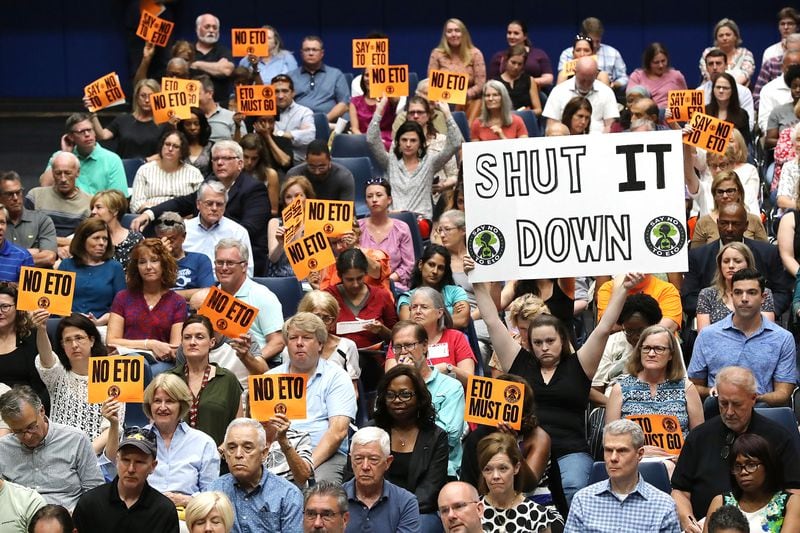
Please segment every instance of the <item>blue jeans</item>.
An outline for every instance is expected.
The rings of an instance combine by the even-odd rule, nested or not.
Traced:
[[[568,454],[557,459],[560,471],[563,491],[569,506],[574,495],[579,490],[587,486],[593,463],[592,457],[586,453],[581,452]]]

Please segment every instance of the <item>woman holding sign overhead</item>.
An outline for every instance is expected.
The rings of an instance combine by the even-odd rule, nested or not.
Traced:
[[[370,84],[370,72],[367,68],[361,76],[360,85],[363,94],[351,98],[349,106],[350,125],[352,134],[360,134],[365,132],[376,110],[378,99],[371,96],[369,88]],[[390,105],[387,111],[383,115],[380,122],[380,132],[385,148],[389,150],[392,140],[392,125],[395,119],[397,99],[389,98]]]
[[[558,459],[564,493],[569,503],[576,491],[587,485],[592,463],[585,435],[585,413],[592,381],[602,355],[603,349],[625,301],[626,291],[642,282],[643,276],[637,272],[615,278],[613,292],[606,311],[582,347],[572,354],[568,330],[560,320],[550,315],[541,315],[531,320],[528,332],[532,354],[521,346],[501,321],[491,294],[491,283],[477,282],[473,284],[478,307],[488,329],[495,352],[504,371],[521,376],[531,384],[537,399],[540,422],[552,439],[552,456]],[[474,269],[474,261],[468,255],[463,258],[465,273]]]
[[[681,72],[670,66],[669,59],[669,53],[661,43],[655,42],[646,47],[642,56],[642,67],[637,69],[631,74],[628,82],[629,86],[642,86],[649,91],[653,100],[659,108],[666,108],[669,90],[687,90],[687,84]]]

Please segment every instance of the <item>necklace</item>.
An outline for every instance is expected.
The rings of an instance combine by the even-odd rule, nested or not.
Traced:
[[[392,435],[399,444],[400,448],[405,448],[408,440],[409,446],[411,440],[416,437],[418,431],[417,427],[412,429],[404,434],[401,434],[399,430],[392,429]]]

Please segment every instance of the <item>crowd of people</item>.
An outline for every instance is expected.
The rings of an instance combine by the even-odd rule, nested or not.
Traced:
[[[529,116],[548,136],[679,129],[666,105],[669,91],[687,89],[687,76],[671,67],[667,45],[654,41],[643,50],[641,66],[629,74],[620,52],[603,41],[603,22],[589,16],[554,68],[545,51],[534,46],[524,20],[507,24],[507,46],[486,60],[461,19],[448,19],[428,66],[468,76],[466,103],[455,106],[428,100],[428,80],[420,80],[413,95],[400,99],[371,95],[369,69],[348,83],[343,71],[325,63],[324,41],[313,34],[302,39],[297,60],[274,27],[266,26],[270,55],[235,59],[220,41],[221,21],[210,13],[196,18],[196,42],[176,41],[164,50],[142,44],[129,113],[73,112],[35,188],[26,192],[16,171],[0,172],[0,530],[17,532],[199,531],[367,531],[700,532],[800,531],[800,437],[794,416],[780,424],[773,414],[790,405],[799,380],[794,326],[800,316],[800,241],[797,229],[800,120],[800,13],[788,6],[777,14],[781,40],[764,51],[760,72],[733,19],[720,19],[698,65],[707,113],[735,125],[728,148],[721,155],[683,145],[687,227],[691,230],[687,273],[637,273],[610,276],[470,282],[475,263],[468,250],[461,143],[540,136],[522,117]],[[345,234],[329,239],[336,263],[296,282],[305,291],[293,316],[260,278],[294,278],[281,212],[295,201],[358,199],[369,209]],[[464,422],[470,377],[482,375],[516,383],[524,391],[520,428]],[[88,402],[91,357],[141,355],[144,362],[144,403]],[[27,265],[75,273],[73,313],[62,318],[17,309],[21,268]],[[259,422],[250,411],[248,377],[265,374],[305,375],[306,419],[291,419],[281,412]],[[349,125],[339,135],[363,135],[373,174],[359,191],[350,169],[331,158],[331,137],[318,135],[314,114]],[[196,79],[201,97],[190,118],[156,125],[150,101],[164,75]],[[212,287],[260,310],[247,333],[228,337],[199,311]],[[274,87],[279,115],[247,117],[238,112],[233,85],[264,83]],[[126,170],[131,159],[146,160],[127,187]],[[666,445],[649,426],[657,420],[670,435]]]

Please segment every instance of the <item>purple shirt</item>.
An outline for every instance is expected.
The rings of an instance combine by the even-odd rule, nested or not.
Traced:
[[[524,67],[524,71],[534,78],[540,77],[544,74],[553,74],[552,66],[549,57],[542,49],[531,47]],[[507,49],[498,52],[493,55],[489,63],[487,75],[488,79],[493,79],[499,76],[502,72]]]
[[[183,298],[171,290],[164,293],[154,308],[150,310],[141,292],[133,292],[127,289],[116,294],[111,307],[111,312],[121,316],[124,320],[123,338],[133,340],[152,339],[169,343],[172,325],[183,322],[187,316],[187,304]]]
[[[407,291],[409,285],[415,257],[411,234],[408,225],[400,220],[392,219],[392,229],[383,241],[377,243],[371,236],[366,227],[366,217],[358,220],[361,232],[359,247],[369,249],[380,249],[388,255],[390,262],[390,270],[398,274],[400,280],[395,282],[395,286],[398,291]]]

